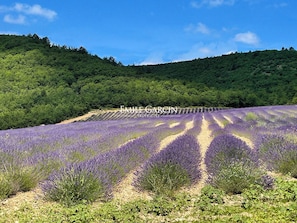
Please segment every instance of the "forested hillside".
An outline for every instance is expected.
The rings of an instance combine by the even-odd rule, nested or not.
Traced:
[[[51,44],[48,38],[41,38],[35,34],[26,36],[0,35],[0,129],[15,128],[53,123],[82,114],[92,109],[103,108],[118,108],[122,105],[127,106],[216,106],[239,107],[282,104],[292,104],[297,102],[297,52],[292,48],[288,49],[260,51],[245,53],[239,53],[213,58],[200,59],[184,62],[145,66],[123,66],[120,62],[116,62],[113,57],[107,58],[101,58],[95,55],[90,55],[85,48],[70,48],[66,46],[56,46]]]

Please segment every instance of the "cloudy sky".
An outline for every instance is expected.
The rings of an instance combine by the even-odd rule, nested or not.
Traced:
[[[47,37],[55,44],[73,47],[85,47],[89,53],[98,55],[100,57],[112,56],[126,65],[151,64],[188,60],[221,55],[233,52],[244,52],[258,50],[287,48],[292,47],[297,48],[297,0],[160,0],[156,1],[150,0],[90,0],[86,1],[66,0],[60,1],[30,0],[10,1],[0,1],[0,34],[9,34],[26,35],[35,33],[42,37]]]

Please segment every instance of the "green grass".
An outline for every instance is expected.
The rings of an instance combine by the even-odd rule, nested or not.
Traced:
[[[269,223],[273,222],[282,223],[295,222],[297,219],[297,181],[291,178],[282,176],[278,178],[274,188],[270,190],[265,190],[259,186],[255,186],[245,190],[241,195],[227,195],[223,192],[210,186],[204,187],[200,195],[194,195],[184,192],[180,192],[171,198],[167,198],[158,196],[151,200],[138,200],[125,202],[117,200],[101,203],[97,202],[93,204],[80,204],[75,206],[67,207],[54,202],[45,202],[41,200],[29,203],[24,202],[16,208],[10,208],[3,205],[0,209],[0,222],[4,222],[9,223],[18,221],[19,223],[26,222],[129,222],[213,222],[256,222]]]

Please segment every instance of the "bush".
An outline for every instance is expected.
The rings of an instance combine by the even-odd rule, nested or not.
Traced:
[[[205,162],[207,170],[210,175],[215,175],[224,167],[228,167],[228,165],[236,161],[243,162],[248,166],[258,166],[256,155],[246,143],[232,135],[224,134],[225,135],[220,135],[213,139],[206,153],[205,158]]]
[[[37,172],[34,168],[29,167],[25,167],[13,165],[10,165],[5,168],[2,173],[0,177],[0,199],[3,199],[15,194],[18,192],[25,192],[37,186],[38,183],[40,178]]]
[[[172,196],[174,192],[184,186],[187,186],[197,181],[201,178],[201,174],[199,169],[199,165],[201,160],[199,146],[195,137],[190,135],[183,135],[174,141],[163,150],[154,156],[145,163],[140,171],[136,173],[136,179],[134,180],[134,184],[138,189],[143,190],[147,190],[157,194],[158,195]]]
[[[151,191],[156,194],[159,195],[172,196],[174,191],[178,190],[179,189],[183,186],[191,184],[190,183],[190,179],[185,169],[184,169],[180,166],[176,164],[168,162],[163,164],[158,164],[152,167],[146,172],[145,176],[140,179],[139,180],[139,186],[144,190]]]
[[[245,165],[243,162],[235,162],[228,164],[230,165],[224,167],[212,178],[211,185],[224,191],[229,194],[237,194],[242,193],[244,189],[248,188],[252,185],[258,183],[261,178],[263,174],[262,172],[257,169],[250,166]]]
[[[292,147],[294,148],[288,148],[285,150],[283,152],[279,158],[275,163],[274,166],[275,166],[275,170],[279,172],[284,174],[288,174],[293,177],[296,178],[297,178],[297,146]]]
[[[85,203],[89,203],[97,199],[102,196],[103,192],[103,188],[99,180],[91,173],[83,170],[65,169],[63,172],[56,176],[51,176],[51,179],[46,182],[42,185],[42,188],[45,193],[45,197],[46,199],[59,202],[67,206],[70,206]]]
[[[208,180],[211,185],[217,188],[221,189],[227,193],[236,194],[240,193],[246,188],[253,184],[261,182],[261,178],[264,173],[258,167],[257,157],[249,147],[241,140],[237,138],[232,135],[220,135],[215,138],[211,143],[206,153],[205,162],[209,176]]]
[[[256,150],[260,159],[265,163],[268,169],[276,171],[284,174],[288,174],[293,177],[297,178],[297,145],[294,144],[288,141],[284,136],[275,134],[265,134],[267,135],[262,135],[258,137],[256,146]]]
[[[11,183],[5,174],[2,173],[0,176],[0,200],[7,198],[8,196],[12,194],[12,187]]]

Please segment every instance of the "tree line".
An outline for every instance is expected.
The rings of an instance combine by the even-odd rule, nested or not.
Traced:
[[[122,105],[127,106],[177,106],[184,107],[189,106],[240,107],[283,104],[293,104],[297,102],[296,88],[297,84],[297,61],[295,60],[297,53],[294,49],[271,50],[242,53],[236,53],[229,55],[168,64],[140,66],[124,66],[112,57],[102,58],[96,55],[91,55],[84,47],[74,48],[63,46],[53,45],[47,37],[40,38],[37,34],[24,36],[6,35],[0,35],[0,129],[17,128],[36,125],[56,123],[67,118],[78,116],[92,109],[109,108],[118,108]]]

